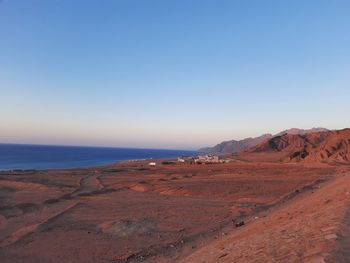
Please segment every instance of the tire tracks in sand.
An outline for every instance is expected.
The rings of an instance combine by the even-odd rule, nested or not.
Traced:
[[[51,223],[76,207],[81,203],[77,201],[73,201],[66,205],[62,208],[57,211],[56,211],[40,221],[36,223],[21,227],[1,241],[0,242],[0,248],[2,248],[10,245],[20,241],[22,239],[38,231],[40,231],[45,228],[45,226]]]

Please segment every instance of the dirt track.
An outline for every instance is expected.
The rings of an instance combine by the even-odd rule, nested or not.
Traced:
[[[151,169],[143,162],[127,162],[122,164],[96,168],[34,172],[0,173],[0,262],[178,262],[348,262],[348,245],[347,232],[350,177],[346,176],[350,170],[345,166],[306,166],[299,164],[235,163],[212,165],[162,165]],[[235,223],[245,221],[245,226],[236,228]]]

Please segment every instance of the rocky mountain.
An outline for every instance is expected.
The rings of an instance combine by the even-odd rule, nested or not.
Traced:
[[[319,127],[320,128],[303,129],[296,128],[292,128],[287,130],[282,131],[275,135],[275,136],[279,136],[285,134],[297,134],[302,135],[304,134],[318,132],[329,131],[329,130],[325,128],[321,128]]]
[[[206,153],[224,154],[231,153],[237,153],[248,149],[268,139],[285,134],[293,134],[297,135],[297,134],[301,135],[309,133],[328,131],[327,129],[323,128],[301,129],[293,128],[281,132],[275,135],[269,134],[265,134],[261,136],[253,138],[248,138],[241,140],[235,140],[225,141],[218,144],[213,147],[210,147],[199,149],[199,152]]]
[[[301,161],[310,162],[329,162],[350,163],[350,129],[342,129],[344,130],[330,131],[325,131],[300,134],[290,134],[286,133],[282,135],[276,136],[248,149],[244,154],[258,154],[267,156],[270,154],[274,154],[278,157],[280,161],[284,161],[297,162]]]
[[[254,138],[248,138],[241,140],[235,140],[225,141],[213,147],[211,147],[199,149],[199,152],[208,153],[215,153],[219,154],[232,153],[236,153],[247,149],[264,141],[267,139],[272,138],[272,134],[265,134],[261,136]]]

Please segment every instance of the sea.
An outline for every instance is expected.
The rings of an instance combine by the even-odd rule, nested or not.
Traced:
[[[153,158],[170,158],[182,156],[193,156],[197,153],[195,151],[179,150],[153,149],[120,148],[98,147],[61,146],[45,145],[33,145],[11,144],[0,144],[0,169],[1,171],[20,169],[24,170],[29,169],[62,169],[67,168],[90,167],[108,164],[126,160],[137,160]]]

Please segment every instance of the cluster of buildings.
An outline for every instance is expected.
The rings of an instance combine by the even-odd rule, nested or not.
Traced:
[[[178,164],[209,164],[222,163],[226,163],[230,161],[226,159],[217,155],[198,155],[200,156],[192,157],[181,157],[176,160],[172,161],[163,161],[162,164],[173,164],[171,165]],[[156,166],[156,164],[155,162],[151,162],[147,165],[152,166]]]
[[[180,163],[199,164],[206,164],[221,163],[225,163],[229,161],[225,160],[227,159],[221,158],[217,155],[200,155],[196,157],[194,157],[178,158],[177,162]]]

